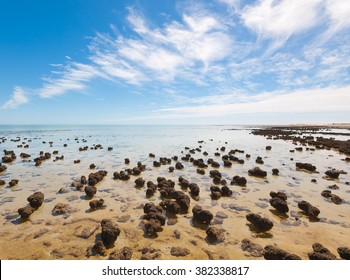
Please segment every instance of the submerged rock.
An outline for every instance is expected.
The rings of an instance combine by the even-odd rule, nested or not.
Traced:
[[[263,178],[267,176],[267,172],[263,170],[262,171],[259,167],[255,167],[255,168],[248,170],[248,173],[249,175],[261,178]]]
[[[298,162],[297,161],[296,166],[298,169],[302,169],[312,172],[316,171],[316,166],[313,165],[309,163],[304,163]]]

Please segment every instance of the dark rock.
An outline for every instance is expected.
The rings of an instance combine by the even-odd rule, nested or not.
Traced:
[[[90,164],[90,168],[89,166],[90,169],[95,169],[96,168],[95,164]]]
[[[83,185],[87,183],[87,180],[85,176],[83,176],[85,175],[81,176],[81,181],[80,179],[81,183],[82,185],[83,183]]]
[[[336,258],[337,257],[333,254],[326,248],[321,244],[319,243],[315,243],[312,245],[313,251],[314,252],[308,253],[308,255],[310,260],[335,260]]]
[[[179,169],[183,169],[185,167],[179,162],[178,161],[175,165],[175,168],[179,170]]]
[[[311,205],[309,202],[305,201],[302,201],[298,203],[298,207],[302,210],[303,210],[305,214],[312,218],[313,218],[317,217],[320,213],[320,210],[316,207]]]
[[[1,163],[0,164],[0,173],[1,173],[7,170],[7,166],[6,166]]]
[[[270,146],[266,146],[266,150],[271,150],[273,148]]]
[[[84,186],[82,183],[78,182],[72,182],[71,187],[77,188],[75,189],[77,190],[82,190]]]
[[[98,171],[94,173],[90,173],[88,178],[88,182],[90,186],[94,186],[98,183],[103,180],[103,179],[107,174],[108,172],[103,170],[99,170],[101,171]]]
[[[339,171],[335,169],[332,169],[325,172],[325,174],[329,177],[333,179],[338,179],[339,177],[340,171]]]
[[[297,161],[296,166],[298,169],[302,169],[312,172],[316,171],[316,166],[313,165],[309,163],[304,163],[298,162]]]
[[[222,196],[228,197],[232,195],[232,191],[230,190],[228,186],[224,186],[221,188],[221,192]]]
[[[61,203],[57,203],[59,204],[56,204],[52,211],[53,214],[59,215],[64,214],[68,214],[70,212],[71,208],[68,204]]]
[[[92,210],[100,209],[104,207],[104,200],[102,199],[98,199],[100,200],[93,200],[89,202],[89,205]]]
[[[231,185],[246,186],[247,181],[245,177],[241,177],[237,175],[235,176],[234,176],[231,182]]]
[[[161,231],[162,231],[162,227],[160,222],[159,220],[151,219],[146,222],[144,226],[145,228],[145,233],[149,236],[157,236],[157,233]]]
[[[214,226],[210,226],[206,231],[207,237],[207,241],[208,239],[209,243],[220,242],[224,241],[224,234],[222,229]]]
[[[35,192],[34,194],[30,195],[27,199],[28,203],[29,201],[30,206],[34,208],[34,209],[38,209],[43,203],[44,199],[44,194],[41,192]]]
[[[261,217],[261,216],[257,214],[250,213],[246,215],[246,219],[255,226],[259,230],[264,232],[269,230],[273,227],[273,223],[269,219]]]
[[[255,167],[255,168],[248,170],[248,174],[252,176],[263,178],[267,176],[267,172],[262,170],[258,167]]]
[[[124,161],[125,164],[129,164],[130,162],[129,158],[125,158]]]
[[[174,167],[170,166],[168,170],[169,170],[170,174],[171,173],[176,169]]]
[[[74,160],[74,164],[78,164],[82,161],[79,160]]]
[[[285,212],[289,212],[289,209],[286,201],[278,197],[274,197],[270,199],[270,205],[280,212],[287,213]]]
[[[95,186],[86,186],[84,190],[86,194],[87,197],[92,197],[96,194],[97,190]]]
[[[17,179],[13,179],[9,182],[9,186],[12,187],[16,186],[18,184],[19,180]]]
[[[96,242],[92,248],[93,255],[95,255],[106,256],[106,252],[105,247],[102,241],[100,240],[96,241]]]
[[[117,226],[115,226],[111,220],[105,219],[101,221],[101,225],[102,229],[101,238],[103,243],[106,248],[110,248],[113,247],[115,242],[120,234],[121,231],[120,230]]]
[[[18,213],[21,217],[23,219],[28,219],[33,212],[34,212],[34,208],[33,208],[30,206],[26,206],[22,208],[20,208],[18,209]]]
[[[146,181],[141,178],[137,178],[135,181],[136,188],[137,187],[143,187],[145,183],[145,182]]]
[[[192,184],[189,184],[190,194],[193,196],[198,196],[200,192],[200,189],[198,185],[194,183],[190,183]]]
[[[276,176],[279,175],[279,169],[275,168],[273,169],[272,170],[272,174]]]
[[[213,214],[209,211],[207,210],[203,210],[201,206],[197,205],[192,208],[193,218],[200,223],[205,224],[210,224],[210,222],[213,218]]]
[[[338,253],[341,258],[346,260],[350,260],[350,248],[346,247],[339,247],[337,250]]]
[[[264,163],[263,159],[259,156],[257,157],[255,162],[259,164],[264,164]]]
[[[298,256],[294,254],[289,253],[277,247],[271,246],[273,245],[269,245],[264,248],[264,258],[267,260],[300,260],[302,259]]]
[[[281,192],[276,192],[272,191],[271,190],[270,195],[272,198],[277,197],[283,200],[287,200],[287,195],[285,193]]]
[[[197,169],[197,173],[201,175],[205,175],[205,170],[203,169]]]
[[[6,182],[4,180],[0,179],[0,186],[2,186],[6,184]]]

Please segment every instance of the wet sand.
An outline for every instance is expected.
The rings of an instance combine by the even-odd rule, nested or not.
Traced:
[[[120,250],[126,246],[132,249],[132,259],[263,259],[263,248],[267,245],[273,245],[308,260],[314,242],[321,243],[339,258],[337,247],[350,247],[350,209],[349,162],[343,159],[349,156],[334,150],[306,150],[305,146],[284,140],[273,140],[250,134],[249,130],[223,131],[221,127],[211,129],[200,128],[184,133],[181,129],[150,135],[148,140],[142,141],[142,133],[127,137],[85,132],[9,132],[2,135],[5,140],[1,145],[3,149],[15,151],[16,157],[13,163],[6,163],[7,169],[0,174],[0,178],[7,183],[0,187],[1,228],[0,233],[0,259],[107,259],[112,252]],[[144,232],[143,207],[148,201],[158,205],[162,200],[158,189],[151,198],[146,198],[146,187],[135,188],[135,180],[140,177],[156,184],[158,176],[175,181],[175,190],[181,191],[178,181],[179,175],[200,187],[199,198],[195,199],[189,195],[189,189],[181,190],[190,197],[189,213],[172,216],[163,213],[167,219],[157,237],[149,237]],[[208,243],[206,231],[193,225],[192,207],[198,205],[214,214],[209,226],[219,227],[223,231],[224,241]],[[91,253],[91,248],[101,237],[101,219],[110,219],[117,225],[121,232],[112,248],[105,249],[105,256]],[[105,170],[109,173],[96,185],[97,193],[92,199],[86,197],[84,190],[76,190],[70,183],[79,181],[82,175],[86,176],[99,170]],[[213,200],[210,189],[214,179],[208,175],[210,170],[219,170],[232,192],[232,196]],[[17,210],[28,204],[27,197],[39,190],[46,196],[43,205],[26,220],[20,219]],[[273,221],[274,227],[265,233],[256,231],[246,219],[247,213],[256,213]],[[289,212],[283,214],[275,210],[269,203],[271,191],[286,193]],[[113,180],[113,172],[135,167],[139,161],[147,167],[139,176],[130,175],[129,181]],[[187,154],[196,159],[202,158],[205,164],[210,157],[221,165],[217,169],[209,165],[205,170],[205,175],[198,174],[193,163],[180,159]],[[316,219],[310,218],[298,208],[298,203],[304,199],[321,210]],[[162,157],[172,158],[177,155],[184,168],[169,173],[169,166],[175,166],[176,160],[156,168],[152,162]],[[245,161],[243,165],[232,160],[232,167],[225,167],[221,157],[236,149],[245,151],[231,154]],[[340,204],[332,203],[330,199],[321,196],[321,192],[335,183],[340,189],[329,189],[343,200]],[[70,205],[68,213],[60,215],[53,214],[52,210],[59,202]],[[248,175],[248,170],[257,166],[267,172],[266,179]],[[89,201],[104,198],[106,208],[90,211]],[[296,169],[295,162],[311,163],[317,167],[316,172]],[[234,175],[244,176],[247,180],[247,186],[229,185]],[[333,167],[349,174],[340,174],[338,179],[327,178],[325,172]],[[34,158],[38,157],[40,151],[49,152],[52,158],[42,161],[40,166],[35,166]],[[260,246],[244,251],[241,244],[245,238]],[[190,251],[181,256],[172,256],[172,247],[186,248]],[[8,184],[14,178],[20,182],[12,188]],[[22,151],[32,156],[25,160],[20,157]],[[279,176],[272,175],[272,168],[279,168]],[[254,161],[260,155],[264,164],[258,164]],[[83,146],[89,146],[86,151],[78,151]],[[56,156],[63,156],[64,160],[55,160]],[[89,169],[92,163],[97,166],[94,170]],[[95,149],[97,144],[101,144],[103,149]],[[129,164],[124,163],[125,158],[131,159]],[[303,147],[302,151],[293,150],[297,147]],[[149,153],[155,153],[155,158],[149,157]],[[185,147],[195,150],[191,153]],[[27,143],[30,148],[23,148]],[[272,146],[270,151],[265,146]],[[114,148],[108,152],[108,147]],[[252,155],[247,159],[246,154]],[[80,163],[74,164],[79,159]]]

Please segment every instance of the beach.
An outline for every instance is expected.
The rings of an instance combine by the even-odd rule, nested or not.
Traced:
[[[303,259],[317,257],[314,244],[319,243],[331,252],[326,257],[340,259],[339,248],[350,248],[350,189],[349,182],[350,162],[347,154],[349,126],[332,124],[319,126],[307,125],[290,126],[300,139],[287,138],[268,132],[254,135],[254,131],[267,128],[260,126],[117,126],[0,126],[0,140],[3,157],[15,155],[11,162],[1,164],[7,168],[0,175],[5,184],[0,187],[0,259],[39,259],[43,260],[66,259],[165,259],[217,260],[266,259],[267,249],[279,249]],[[27,219],[19,216],[18,209],[29,205],[27,198],[39,191],[44,197],[41,205],[35,208]],[[267,230],[246,219],[248,214],[255,214],[267,219],[273,226]],[[288,206],[288,211],[281,211],[272,206],[274,193],[283,198],[276,202]],[[299,208],[303,200],[319,210],[319,214]],[[321,137],[329,139],[319,144],[309,143],[311,137]],[[266,176],[254,176],[252,172],[256,166],[266,172]],[[340,150],[336,147],[328,147],[327,142],[342,141]],[[87,195],[86,187],[96,188],[94,195]],[[110,232],[116,236],[107,242],[103,237]],[[97,201],[91,209],[90,201],[103,199],[99,206]],[[99,180],[92,182],[89,177],[93,172]],[[244,177],[247,183],[241,183],[235,176]],[[81,182],[83,175],[88,182]],[[309,138],[299,141],[304,135]]]

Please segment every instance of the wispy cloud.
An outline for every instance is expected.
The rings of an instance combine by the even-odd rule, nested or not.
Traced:
[[[218,6],[191,4],[179,11],[179,17],[175,20],[171,17],[162,17],[164,22],[157,26],[143,15],[142,11],[131,8],[127,9],[125,32],[118,32],[118,27],[111,24],[112,34],[95,33],[88,46],[89,54],[82,63],[66,55],[66,64],[51,64],[55,69],[44,78],[42,86],[38,88],[24,91],[21,87],[16,87],[10,98],[1,108],[15,108],[22,104],[29,102],[28,93],[43,98],[50,98],[72,92],[84,92],[95,79],[102,79],[125,84],[131,94],[138,92],[143,94],[145,89],[166,95],[172,106],[153,113],[159,117],[180,115],[227,114],[250,111],[263,112],[281,110],[290,111],[293,106],[298,110],[318,110],[325,111],[337,108],[349,109],[344,101],[348,101],[345,91],[350,81],[350,32],[350,2],[342,0],[258,0],[254,1],[232,0],[217,0]],[[317,106],[310,105],[317,101]]]
[[[28,94],[23,88],[19,87],[15,87],[11,97],[10,98],[7,102],[3,104],[2,109],[14,109],[21,105],[28,103],[30,101],[28,95]]]

